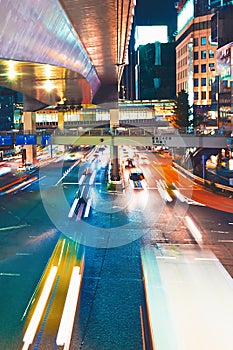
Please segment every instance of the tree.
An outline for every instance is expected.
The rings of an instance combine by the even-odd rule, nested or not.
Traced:
[[[190,124],[189,117],[191,114],[190,107],[188,101],[188,93],[185,92],[185,90],[181,90],[176,98],[174,110],[174,115],[172,121],[172,122],[174,126],[175,127],[182,130],[187,130],[187,128]]]

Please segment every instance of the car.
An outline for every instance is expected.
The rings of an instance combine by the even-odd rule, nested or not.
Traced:
[[[139,164],[144,164],[148,165],[149,164],[149,160],[147,156],[146,155],[142,155],[140,156],[138,162],[139,160]]]
[[[73,152],[69,153],[66,153],[64,156],[64,161],[75,161],[80,159],[80,161],[83,157],[83,154],[79,152]]]
[[[147,188],[147,184],[145,178],[145,177],[141,169],[139,168],[134,168],[130,170],[129,178],[129,182],[133,189],[145,189]]]
[[[24,163],[26,164],[22,164],[18,167],[17,171],[20,172],[26,171],[30,171],[34,169],[35,169],[35,168],[34,164],[30,163]]]

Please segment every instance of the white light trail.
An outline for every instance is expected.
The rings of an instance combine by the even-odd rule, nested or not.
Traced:
[[[77,266],[75,266],[72,273],[69,286],[65,303],[57,336],[56,341],[57,346],[64,346],[64,350],[69,349],[69,346],[72,332],[75,315],[77,306],[80,288],[81,281],[80,268]]]
[[[87,203],[84,215],[84,217],[88,217],[89,213],[92,200],[93,199],[89,199]]]
[[[82,175],[79,181],[79,185],[81,185],[83,182],[85,178],[85,175]]]
[[[93,171],[93,172],[90,179],[89,184],[90,185],[92,185],[94,182],[95,177],[96,173],[96,171]]]
[[[53,266],[51,269],[38,302],[36,307],[29,324],[23,338],[24,345],[22,349],[22,350],[26,350],[32,343],[36,333],[38,327],[42,316],[53,285],[57,271],[57,266]]]
[[[69,218],[72,218],[76,207],[78,203],[79,199],[80,198],[75,198],[75,199],[71,207],[70,211],[68,215]]]
[[[196,226],[193,221],[189,216],[185,216],[186,223],[188,228],[190,232],[193,236],[197,243],[198,242],[202,242],[202,236],[200,232]]]

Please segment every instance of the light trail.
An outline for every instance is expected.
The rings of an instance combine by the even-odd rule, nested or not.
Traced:
[[[64,350],[68,350],[69,348],[71,337],[74,321],[77,306],[80,288],[81,282],[80,268],[77,266],[75,266],[72,273],[69,286],[65,303],[57,336],[56,341],[57,346],[64,346]]]
[[[87,203],[84,215],[84,217],[88,217],[89,215],[89,213],[91,205],[92,199],[90,198]]]
[[[22,350],[27,350],[30,345],[33,341],[38,327],[42,316],[52,288],[56,276],[57,270],[57,266],[53,266],[50,271],[49,275],[46,281],[42,292],[34,312],[31,319],[24,336],[23,340],[24,344]]]
[[[62,246],[59,258],[58,265],[59,266],[61,262],[62,256],[64,249],[65,244],[65,240],[63,240]]]
[[[89,185],[93,185],[96,173],[96,171],[93,171],[93,172],[90,179],[89,184]]]
[[[75,199],[71,207],[70,211],[68,215],[69,218],[72,218],[77,205],[79,200],[79,198],[75,198]]]
[[[193,236],[197,243],[203,242],[202,241],[202,237],[201,233],[196,226],[193,221],[189,216],[185,216],[186,224],[187,224],[187,228],[188,228],[190,232]]]
[[[2,231],[16,229],[24,227],[28,227],[32,225],[25,224],[21,224],[23,225],[14,226],[4,227],[0,228],[0,231]]]

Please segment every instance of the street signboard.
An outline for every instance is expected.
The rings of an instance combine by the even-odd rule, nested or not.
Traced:
[[[43,146],[47,146],[52,144],[52,135],[50,134],[42,134],[41,145]]]
[[[15,144],[18,145],[36,145],[36,135],[32,134],[18,134],[17,133],[16,138]]]
[[[0,146],[8,146],[12,145],[13,141],[12,140],[12,135],[0,135]]]

